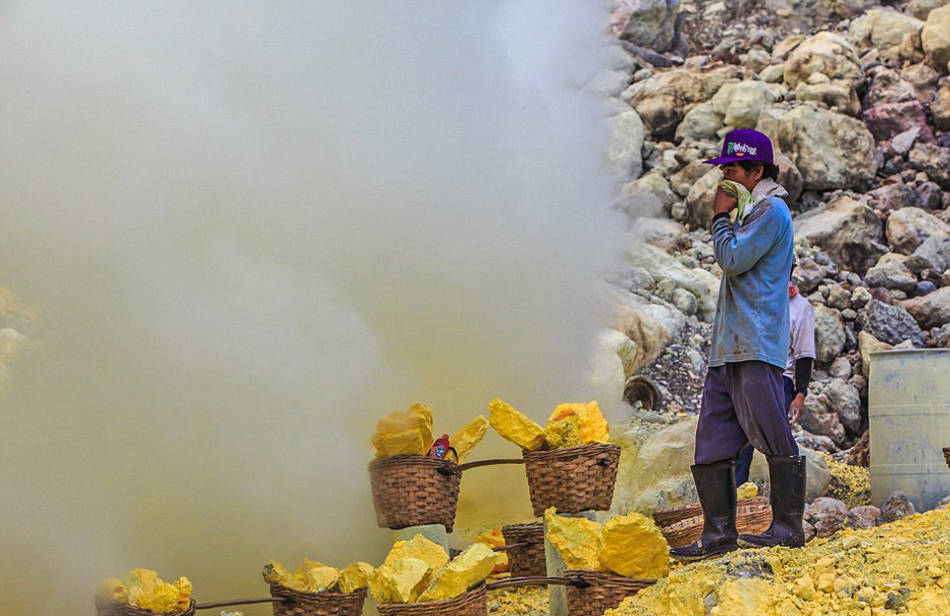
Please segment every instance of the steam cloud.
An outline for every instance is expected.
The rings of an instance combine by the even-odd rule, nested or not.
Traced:
[[[199,600],[261,594],[260,566],[272,557],[295,563],[305,555],[339,565],[359,559],[378,563],[391,537],[375,525],[365,469],[373,425],[381,414],[421,400],[435,408],[437,431],[452,433],[499,395],[540,420],[560,401],[587,399],[587,358],[602,317],[595,287],[614,255],[619,227],[607,207],[613,186],[602,170],[604,131],[599,102],[578,88],[597,70],[604,14],[591,2],[494,1],[174,2],[6,2],[0,15],[0,82],[5,103],[0,122],[0,197],[3,203],[0,280],[41,310],[38,340],[14,362],[1,400],[4,431],[0,457],[0,604],[5,614],[92,614],[92,592],[99,579],[138,566],[192,578]],[[459,525],[471,528],[523,520],[530,516],[522,469],[466,473]],[[513,455],[512,446],[489,436],[475,456]]]

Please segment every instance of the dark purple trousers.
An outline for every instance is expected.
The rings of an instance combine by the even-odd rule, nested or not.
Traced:
[[[706,375],[696,435],[694,460],[696,464],[711,464],[735,458],[741,449],[748,443],[768,456],[797,456],[799,451],[788,422],[781,368],[761,361],[747,361],[709,368]]]

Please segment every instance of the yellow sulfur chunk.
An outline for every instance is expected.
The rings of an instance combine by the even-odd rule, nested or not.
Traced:
[[[161,614],[180,611],[190,603],[192,587],[190,581],[183,577],[179,578],[173,585],[160,579],[155,571],[144,569],[134,569],[121,581],[127,589],[127,600],[129,605],[149,610]]]
[[[417,534],[407,541],[399,541],[394,544],[383,564],[388,565],[398,559],[413,558],[421,560],[427,564],[432,570],[437,571],[447,564],[450,557],[443,547],[433,542],[421,534]]]
[[[419,601],[432,601],[449,599],[461,595],[469,588],[482,582],[491,574],[496,562],[496,553],[490,548],[480,543],[475,543],[467,548],[440,571],[436,575],[434,580],[425,592],[419,597]]]
[[[423,455],[427,453],[431,440],[427,441],[421,431],[416,428],[403,431],[374,435],[372,442],[376,448],[376,457],[389,457],[399,455]]]
[[[379,603],[406,603],[415,601],[421,593],[430,583],[433,569],[424,561],[416,558],[398,558],[377,568],[371,577],[369,583],[370,592]]]
[[[458,462],[461,463],[478,443],[482,440],[486,433],[489,426],[488,420],[483,415],[478,415],[475,419],[470,422],[451,437],[450,442],[451,447],[455,449],[458,457]]]
[[[500,547],[505,545],[505,539],[500,529],[493,529],[484,532],[476,537],[474,541],[485,545],[491,548],[496,547]],[[508,555],[504,552],[496,552],[496,562],[492,573],[499,573],[508,571],[509,564]]]
[[[639,513],[633,513],[616,517],[605,523],[603,531],[603,548],[600,553],[599,562],[603,568],[627,577],[653,579],[665,577],[669,570],[669,547],[665,538],[652,519]]]
[[[746,482],[737,488],[737,498],[738,500],[755,498],[757,495],[757,485],[751,482]]]
[[[569,416],[558,420],[548,422],[544,430],[544,438],[547,445],[550,449],[555,449],[580,446],[584,443],[578,424],[577,418],[573,416]]]
[[[588,403],[565,403],[557,406],[548,419],[548,424],[572,416],[577,418],[582,443],[607,442],[609,437],[609,427],[600,410],[596,400]]]
[[[339,576],[339,571],[335,568],[317,563],[310,562],[310,566],[306,564],[297,570],[294,575],[295,584],[291,587],[298,590],[315,593],[329,590],[336,586]]]
[[[100,584],[96,594],[97,599],[107,602],[114,602],[127,603],[128,599],[128,590],[122,581],[115,577],[110,577],[103,580]]]
[[[174,586],[178,589],[178,608],[182,610],[186,609],[190,604],[191,596],[193,588],[192,583],[186,577],[179,577]]]
[[[600,570],[599,556],[603,543],[603,534],[601,526],[596,522],[582,518],[573,518],[558,516],[553,506],[545,511],[546,538],[558,551],[568,568],[573,569]]]
[[[376,457],[383,457],[403,454],[426,455],[433,441],[432,435],[433,417],[431,409],[424,404],[413,404],[408,410],[393,412],[379,420],[372,441],[376,449]]]
[[[363,562],[354,562],[341,570],[338,584],[340,593],[350,593],[355,591],[368,585],[368,581],[375,569],[367,563]]]
[[[544,433],[542,428],[536,423],[500,399],[496,398],[489,405],[490,412],[489,419],[491,425],[500,436],[526,450],[533,451],[541,448],[544,443]]]
[[[280,561],[271,560],[263,567],[263,577],[266,582],[273,585],[277,585],[288,586],[293,577],[290,573]]]

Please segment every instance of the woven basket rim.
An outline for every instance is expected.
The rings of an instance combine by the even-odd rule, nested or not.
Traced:
[[[689,517],[661,527],[662,531],[672,531],[704,524],[704,516],[701,512],[699,515]],[[737,506],[736,513],[737,519],[740,514],[748,516],[762,514],[771,514],[771,507],[767,504],[763,506],[762,505],[750,503],[751,504],[741,505]]]
[[[459,465],[449,460],[414,454],[399,454],[401,455],[375,458],[369,462],[369,469],[371,470],[386,466],[394,466],[416,464],[426,465],[436,467],[444,467],[451,468]]]
[[[599,453],[620,453],[622,448],[618,445],[609,443],[592,442],[581,446],[538,451],[522,450],[522,453],[525,460],[540,461],[562,458],[572,458],[581,455],[595,455]]]
[[[364,598],[367,593],[367,587],[361,587],[349,593],[344,593],[333,591],[323,591],[319,592],[303,591],[276,584],[270,584],[271,596],[286,595],[295,598],[313,602],[330,599],[342,599],[357,598],[362,594]]]
[[[400,603],[383,603],[379,606],[391,607],[396,606],[423,606],[427,608],[452,608],[461,603],[465,602],[478,595],[487,593],[487,588],[485,582],[481,582],[458,596],[448,599],[422,602]]]
[[[143,608],[141,608],[117,601],[104,601],[96,600],[97,611],[108,607],[112,610],[119,610],[123,612],[130,613],[148,614],[156,616],[192,616],[196,610],[196,600],[192,597],[189,601],[189,606],[184,611],[174,612],[157,612]]]

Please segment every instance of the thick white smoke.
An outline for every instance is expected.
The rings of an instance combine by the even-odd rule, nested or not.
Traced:
[[[435,408],[437,430],[452,433],[499,395],[540,420],[560,401],[585,399],[589,351],[602,318],[596,288],[619,243],[608,207],[612,185],[602,170],[604,131],[599,102],[577,88],[595,72],[605,15],[588,0],[552,4],[538,0],[478,1],[179,2],[6,2],[0,14],[0,135],[0,280],[41,311],[35,348],[18,357],[0,401],[5,437],[0,453],[0,605],[7,614],[92,614],[92,590],[100,578],[139,566],[192,578],[200,601],[264,594],[259,567],[271,557],[295,563],[305,555],[339,565],[358,559],[378,561],[390,535],[375,526],[365,468],[373,424],[383,414],[422,400]],[[529,513],[522,470],[466,475],[460,522],[470,527],[521,520]],[[517,449],[492,436],[475,456],[517,456]]]

